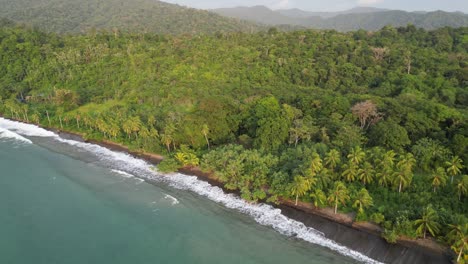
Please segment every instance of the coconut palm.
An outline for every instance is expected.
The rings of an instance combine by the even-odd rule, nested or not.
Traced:
[[[373,200],[371,196],[369,195],[368,191],[364,188],[362,188],[357,195],[356,198],[355,202],[353,204],[353,208],[358,208],[358,211],[359,213],[363,213],[365,208],[367,208],[373,205]]]
[[[346,181],[351,182],[355,181],[356,178],[358,174],[358,166],[354,163],[350,161],[349,163],[344,165],[343,167],[344,171],[342,172],[342,176]]]
[[[438,233],[440,228],[440,224],[437,222],[438,218],[437,212],[433,209],[431,205],[430,205],[425,208],[421,217],[421,218],[415,221],[416,231],[419,235],[423,234],[423,238],[426,238],[426,234],[428,230],[432,236],[434,236]]]
[[[438,167],[431,177],[432,181],[433,191],[436,192],[437,188],[441,186],[445,186],[447,180],[447,176],[445,171],[442,167]]]
[[[468,192],[468,175],[464,175],[459,181],[456,186],[457,191],[459,200],[461,200],[461,196],[464,195],[466,195]]]
[[[295,200],[295,205],[299,204],[298,203],[298,200],[300,196],[304,196],[310,189],[311,188],[311,184],[309,180],[306,178],[302,176],[296,176],[295,175],[294,180],[290,187],[290,193],[296,197]]]
[[[348,189],[346,187],[343,182],[337,181],[339,182],[335,182],[334,187],[330,192],[328,198],[328,202],[332,205],[334,206],[334,212],[336,215],[338,207],[338,204],[345,204],[347,200],[351,199],[350,198],[348,193]]]
[[[456,176],[460,173],[462,168],[463,168],[463,162],[458,156],[454,156],[450,161],[445,162],[445,163],[447,167],[447,172],[451,177],[451,183],[453,183],[454,176]]]
[[[310,172],[311,176],[315,176],[316,175],[321,171],[323,167],[322,160],[320,156],[320,155],[315,152],[312,154],[312,158],[310,166]]]
[[[364,159],[366,154],[365,153],[361,148],[362,147],[357,146],[351,150],[350,154],[347,155],[347,159],[348,158],[350,162],[354,163],[355,165],[359,165]]]
[[[201,131],[205,138],[207,145],[208,149],[210,149],[210,143],[208,138],[209,128],[207,124],[203,124],[202,129]]]
[[[311,199],[312,197],[314,207],[316,208],[324,206],[326,204],[327,198],[324,192],[320,189],[315,189],[315,191],[314,192],[310,194]]]
[[[409,186],[410,183],[412,179],[412,173],[411,173],[407,170],[407,166],[400,164],[401,165],[397,166],[397,170],[393,175],[393,180],[395,185],[398,186],[398,192],[401,193],[401,191],[404,187]]]
[[[394,172],[392,168],[388,168],[390,169],[385,169],[382,171],[376,174],[377,180],[378,178],[378,183],[382,186],[386,186],[391,182]]]
[[[374,170],[372,166],[369,162],[365,162],[362,168],[358,170],[358,179],[365,185],[371,183],[373,180],[375,171]]]
[[[468,223],[463,223],[461,224],[449,224],[450,231],[447,235],[451,245],[451,247],[457,255],[457,263],[460,263],[461,258],[464,252],[468,252]]]
[[[332,149],[326,154],[325,161],[325,165],[333,172],[336,167],[341,163],[340,154],[340,152],[334,149]]]

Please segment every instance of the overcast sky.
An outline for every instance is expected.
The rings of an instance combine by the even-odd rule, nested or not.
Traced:
[[[431,11],[435,10],[456,11],[460,11],[468,13],[468,0],[163,0],[163,1],[192,7],[205,9],[225,7],[245,6],[264,5],[273,9],[296,8],[312,11],[340,11],[358,6],[369,6],[382,8],[397,9],[411,11]]]

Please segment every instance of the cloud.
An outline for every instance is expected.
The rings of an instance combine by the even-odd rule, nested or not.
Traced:
[[[372,5],[384,2],[384,0],[358,0],[358,5]]]
[[[272,5],[273,10],[274,9],[281,9],[288,8],[290,4],[290,1],[288,0],[281,0],[276,2]]]

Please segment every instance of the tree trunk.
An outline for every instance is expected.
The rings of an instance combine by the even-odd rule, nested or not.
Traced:
[[[295,146],[296,148],[299,140],[299,137],[296,137],[295,140]]]
[[[49,126],[51,126],[51,123],[48,111],[46,110],[47,119],[48,119]]]
[[[426,238],[426,227],[424,227],[424,235],[423,236],[425,240]]]
[[[79,120],[76,118],[76,121],[78,129],[80,128]]]
[[[337,214],[337,208],[338,202],[335,202],[335,204],[334,213]]]
[[[460,263],[461,256],[464,250],[463,250],[465,246],[465,243],[463,243],[459,251],[460,251],[457,258],[457,263]]]
[[[61,129],[63,129],[62,119],[60,115],[59,114],[59,118]]]
[[[453,180],[454,176],[452,174],[451,179],[451,184],[453,184]]]
[[[298,203],[298,197],[299,195],[297,193],[296,198],[295,204],[297,207]]]
[[[400,181],[399,186],[399,193],[401,193],[402,183],[402,181]]]
[[[207,144],[208,150],[210,150],[210,144],[208,138],[206,134],[204,134]]]

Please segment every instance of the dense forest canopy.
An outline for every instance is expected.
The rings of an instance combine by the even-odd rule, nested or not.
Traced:
[[[159,169],[170,170],[182,166],[198,166],[215,174],[229,189],[238,190],[245,199],[253,201],[266,200],[274,202],[283,197],[312,203],[317,207],[331,206],[335,212],[356,212],[356,220],[369,220],[381,225],[386,239],[393,242],[401,235],[414,238],[432,236],[449,245],[461,260],[466,252],[468,201],[468,179],[466,165],[468,158],[468,28],[444,28],[429,32],[412,26],[398,28],[386,27],[373,33],[361,30],[347,33],[308,30],[285,33],[272,29],[267,32],[254,34],[237,33],[181,36],[147,34],[109,33],[63,36],[22,27],[4,26],[0,30],[0,113],[4,116],[39,124],[83,133],[89,138],[103,138],[126,144],[133,148],[167,155]]]
[[[246,32],[255,32],[266,28],[251,22],[247,22],[221,16],[207,11],[188,8],[155,0],[108,0],[104,1],[96,0],[0,0],[0,17],[6,18],[16,22],[34,26],[49,32],[68,33],[81,33],[93,30],[115,30],[135,32],[148,32],[169,34],[227,32],[241,31]]]

